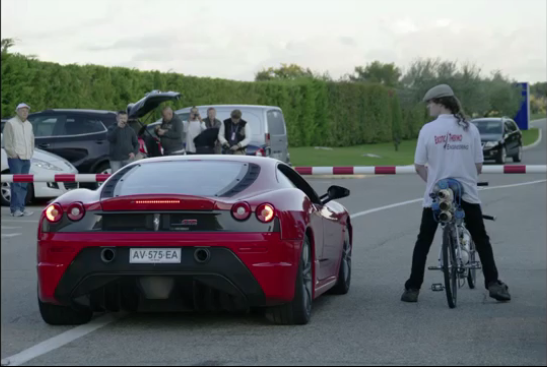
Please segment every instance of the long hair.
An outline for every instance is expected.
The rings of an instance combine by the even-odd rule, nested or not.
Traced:
[[[469,123],[461,105],[458,99],[454,97],[442,97],[440,98],[431,99],[434,103],[439,104],[443,106],[451,112],[457,120],[458,125],[462,127],[466,132],[469,127]]]

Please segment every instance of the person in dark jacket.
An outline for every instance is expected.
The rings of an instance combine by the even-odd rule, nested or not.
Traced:
[[[219,130],[218,138],[228,154],[245,155],[247,145],[250,143],[252,134],[250,126],[246,121],[242,119],[242,112],[239,110],[234,110],[231,114],[231,118],[224,120]]]
[[[208,128],[199,135],[194,139],[194,143],[196,147],[196,154],[217,154],[215,145],[217,141],[218,137],[219,128]]]
[[[110,143],[110,165],[113,174],[120,169],[133,161],[139,152],[139,144],[137,136],[135,132],[128,124],[128,114],[124,111],[119,111],[117,115],[117,124],[109,129],[108,136],[108,140]]]
[[[208,117],[203,120],[208,130],[209,129],[217,129],[218,134],[218,130],[222,124],[220,120],[216,118],[216,109],[213,107],[209,107],[207,113]],[[214,153],[217,154],[221,154],[221,146],[220,142],[217,138],[214,143]]]
[[[164,155],[171,155],[182,154],[184,153],[183,136],[183,124],[179,117],[174,113],[171,107],[165,107],[162,112],[163,119],[162,124],[156,127],[156,134],[160,137],[160,141],[164,151]]]

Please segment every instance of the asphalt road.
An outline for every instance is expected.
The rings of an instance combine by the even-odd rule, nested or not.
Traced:
[[[313,186],[322,194],[330,184],[344,185],[352,191],[351,197],[341,200],[354,216],[355,239],[352,288],[349,294],[341,297],[325,296],[314,304],[312,323],[303,327],[279,327],[270,325],[259,316],[144,314],[120,315],[104,327],[93,329],[105,318],[99,318],[90,325],[76,328],[47,326],[40,318],[36,300],[36,217],[17,219],[9,217],[6,209],[2,208],[2,273],[1,361],[23,352],[13,363],[35,356],[27,365],[353,365],[546,365],[547,324],[547,256],[546,247],[547,197],[546,175],[485,175],[481,179],[490,181],[491,187],[481,193],[485,213],[497,216],[498,220],[487,224],[501,277],[509,284],[513,299],[510,304],[498,304],[485,296],[481,274],[477,290],[461,289],[459,296],[459,307],[453,311],[447,307],[445,294],[429,291],[430,284],[442,281],[442,274],[428,272],[419,304],[402,304],[399,299],[409,272],[412,249],[416,238],[421,212],[420,202],[403,203],[423,196],[424,185],[417,176],[410,175],[373,177],[362,179],[312,179]],[[547,146],[544,140],[539,146],[525,152],[524,164],[547,164]],[[434,265],[438,249],[433,247],[429,261]],[[526,185],[512,186],[535,181],[542,181]],[[392,204],[401,204],[395,207],[384,208]],[[545,121],[538,123],[545,129]]]

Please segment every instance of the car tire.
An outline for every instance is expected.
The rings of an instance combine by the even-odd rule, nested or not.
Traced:
[[[0,185],[2,185],[0,197],[1,205],[4,206],[9,207],[10,205],[10,199],[9,201],[6,195],[6,189],[9,189],[11,191],[9,187],[10,187],[10,183],[3,183]],[[27,205],[31,204],[34,200],[34,184],[30,183],[28,183],[28,189],[26,198],[25,205]],[[10,174],[9,170],[6,171],[1,173],[4,174]]]
[[[344,242],[340,267],[338,275],[338,279],[336,284],[329,293],[335,295],[346,295],[349,291],[351,283],[352,248],[349,237],[349,229],[347,229],[345,235]]]
[[[43,321],[50,325],[59,326],[73,326],[86,324],[91,321],[93,314],[91,310],[82,309],[82,310],[42,302],[38,298],[40,313]]]
[[[308,324],[311,318],[311,314],[313,299],[313,262],[311,242],[306,235],[304,242],[299,266],[295,284],[295,295],[293,301],[287,304],[270,308],[266,310],[266,318],[271,322],[278,325],[304,325]]]
[[[513,155],[513,161],[516,163],[522,162],[523,152],[523,146],[521,145],[519,145],[518,152],[514,157]]]
[[[101,164],[96,170],[96,174],[111,174],[112,171],[109,162],[108,162]],[[103,184],[98,182],[95,184],[96,188],[98,188]]]
[[[497,164],[505,164],[506,162],[507,153],[506,155],[506,149],[504,146],[500,151],[496,159]]]

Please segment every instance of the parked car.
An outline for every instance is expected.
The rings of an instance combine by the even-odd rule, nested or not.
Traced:
[[[279,107],[271,106],[247,105],[204,105],[196,107],[203,118],[207,117],[207,109],[213,106],[217,112],[217,118],[222,121],[230,118],[231,112],[235,109],[241,110],[243,115],[242,118],[250,124],[252,133],[251,141],[247,148],[247,155],[262,156],[275,158],[290,165],[290,155],[288,151],[288,141],[286,125],[282,111]],[[190,115],[190,110],[194,107],[189,107],[175,111],[182,121],[187,121]],[[161,124],[161,119],[147,126],[148,133],[155,136],[154,129],[156,125]]]
[[[36,175],[47,174],[77,174],[78,170],[68,161],[60,157],[40,149],[35,149],[31,162],[30,174]],[[78,183],[57,183],[36,182],[28,185],[28,190],[26,199],[26,203],[30,204],[36,199],[46,199],[55,198],[71,190],[79,188]],[[0,197],[2,206],[9,206],[11,198],[11,189],[9,183],[1,183],[1,195]],[[1,137],[1,174],[10,174],[7,157],[4,147],[4,137],[2,132]]]
[[[522,133],[516,123],[512,119],[505,117],[500,118],[483,118],[475,119],[471,121],[477,127],[480,132],[484,158],[485,160],[494,160],[499,164],[506,164],[506,157],[512,157],[514,162],[521,162],[523,155]]]
[[[59,197],[41,213],[37,234],[38,304],[43,321],[53,325],[75,325],[88,323],[95,312],[116,311],[246,311],[264,308],[267,319],[276,324],[304,325],[310,321],[313,302],[326,293],[345,295],[350,291],[351,279],[352,227],[348,210],[336,200],[348,197],[351,191],[339,186],[331,186],[321,197],[305,179],[289,166],[275,159],[246,156],[209,155],[198,160],[183,155],[148,159],[128,165],[109,178],[99,190],[77,190]],[[60,246],[70,246],[70,253],[53,250]]]

